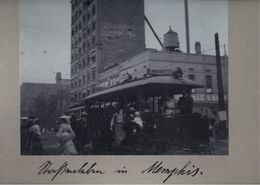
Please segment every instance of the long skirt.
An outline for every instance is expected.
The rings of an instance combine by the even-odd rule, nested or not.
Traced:
[[[34,155],[41,155],[43,151],[42,145],[40,140],[32,139],[31,142],[30,146],[31,144],[31,154]]]
[[[125,138],[126,136],[126,132],[124,128],[123,124],[119,124],[117,123],[114,125],[115,143],[117,146],[121,146],[120,145]]]
[[[77,153],[77,151],[73,142],[72,141],[68,141],[65,145],[61,146],[61,155],[76,155]]]

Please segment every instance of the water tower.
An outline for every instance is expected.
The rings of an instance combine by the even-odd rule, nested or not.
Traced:
[[[178,33],[173,31],[171,28],[172,27],[170,27],[168,32],[164,34],[163,49],[163,50],[168,51],[180,51],[179,48],[180,48],[178,36]]]

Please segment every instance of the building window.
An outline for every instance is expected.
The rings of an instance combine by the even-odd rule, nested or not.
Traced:
[[[77,100],[77,92],[74,93],[74,99],[76,103]]]
[[[96,44],[96,37],[94,35],[92,38],[92,46],[93,48]]]
[[[96,62],[96,56],[95,55],[91,57],[91,62],[92,64]]]
[[[212,89],[212,76],[210,75],[206,75],[206,88],[208,89]]]
[[[96,13],[96,8],[94,3],[91,10],[92,14],[93,17]]]
[[[92,81],[96,80],[96,67],[93,67],[92,70]]]
[[[92,32],[94,32],[96,28],[96,23],[94,22],[92,22]]]
[[[83,18],[83,23],[86,24],[86,15],[84,13]]]
[[[91,57],[87,56],[87,65],[90,65],[90,58]]]
[[[189,71],[194,71],[194,69],[193,68],[189,68]]]
[[[87,75],[87,81],[89,84],[90,80],[90,72],[88,72]]]
[[[82,68],[85,68],[86,65],[85,58],[82,62]]]
[[[81,86],[81,78],[80,80],[79,78],[78,83],[79,89]]]
[[[87,21],[89,22],[91,17],[90,13],[88,13],[87,16]]]
[[[82,12],[83,11],[79,10],[79,16],[81,16]]]
[[[194,81],[195,79],[195,75],[193,74],[189,74],[188,76],[188,80],[189,79]]]
[[[76,6],[74,2],[72,4],[72,11],[74,11]]]
[[[87,28],[87,36],[89,36],[91,31],[90,32],[90,28]]]
[[[86,76],[84,74],[83,79],[83,85],[87,84],[86,83]]]
[[[91,46],[90,41],[89,39],[87,42],[87,49],[89,50]]]
[[[86,51],[86,42],[84,42],[83,45],[83,51]]]
[[[78,92],[78,100],[81,100],[81,92]]]

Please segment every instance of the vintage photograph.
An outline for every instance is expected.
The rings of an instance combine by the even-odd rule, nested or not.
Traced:
[[[228,62],[228,0],[21,0],[19,9],[20,13],[20,41],[19,46],[20,80],[20,155],[229,155]]]

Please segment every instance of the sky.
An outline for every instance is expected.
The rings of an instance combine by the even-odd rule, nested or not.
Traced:
[[[71,8],[70,0],[20,0],[20,84],[24,82],[49,83],[55,83],[55,72],[62,72],[62,78],[70,78],[70,34]],[[194,45],[195,41],[200,41],[203,53],[208,54],[215,54],[214,35],[217,31],[219,35],[221,55],[224,53],[224,43],[228,49],[228,0],[189,0],[190,43],[191,53],[194,53]],[[162,41],[163,34],[167,32],[170,25],[174,31],[178,33],[180,43],[180,47],[183,52],[186,52],[185,28],[184,15],[184,0],[145,0],[145,14],[151,23],[157,34]],[[146,48],[152,48],[161,49],[160,45],[147,25],[145,25],[145,32]]]

